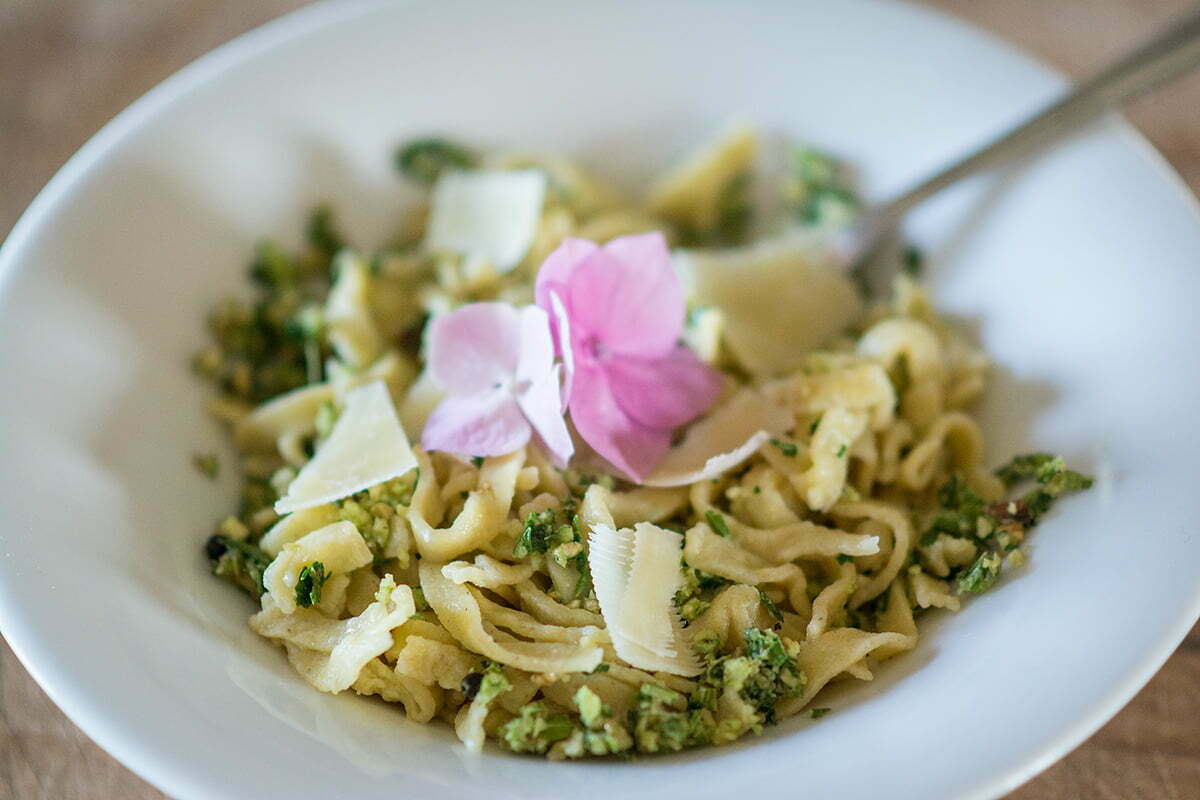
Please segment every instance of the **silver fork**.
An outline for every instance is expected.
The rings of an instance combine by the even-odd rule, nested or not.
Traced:
[[[899,265],[899,259],[877,258],[892,239],[904,217],[918,205],[952,184],[975,173],[992,168],[1041,148],[1099,116],[1200,65],[1200,7],[1196,7],[1160,34],[1101,71],[1046,108],[922,181],[892,200],[864,209],[841,243],[841,249],[852,271],[866,287],[887,287]]]

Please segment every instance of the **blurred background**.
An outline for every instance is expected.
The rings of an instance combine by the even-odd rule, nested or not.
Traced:
[[[305,4],[302,0],[0,0],[0,238],[6,235],[26,205],[68,157],[116,113],[167,76],[214,47],[251,28]],[[1200,798],[1200,625],[1136,699],[1079,749],[1010,796],[1011,800],[1073,800],[1077,798]],[[4,643],[0,641],[0,798],[117,798],[136,800],[164,797],[113,760],[73,726],[38,688]],[[984,28],[1076,78],[1084,75],[1165,24],[1192,4],[1186,0],[926,0],[927,4]],[[1127,115],[1186,180],[1193,193],[1200,193],[1200,75],[1196,73],[1136,103]]]

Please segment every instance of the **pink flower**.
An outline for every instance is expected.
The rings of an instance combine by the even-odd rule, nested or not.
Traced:
[[[699,416],[715,401],[723,383],[721,374],[704,364],[691,350],[679,343],[686,313],[684,291],[673,268],[665,239],[658,232],[617,238],[601,247],[586,240],[568,238],[544,261],[536,281],[536,302],[551,315],[564,364],[574,367],[567,402],[576,431],[594,450],[636,482],[649,473],[669,449],[673,430]]]
[[[558,368],[554,363],[554,346],[546,312],[532,305],[519,310],[505,303],[475,303],[434,318],[429,327],[427,368],[446,396],[430,415],[420,439],[425,450],[438,450],[474,456],[504,455],[526,445],[534,431],[555,462],[564,466],[573,452],[573,444],[564,420]]]

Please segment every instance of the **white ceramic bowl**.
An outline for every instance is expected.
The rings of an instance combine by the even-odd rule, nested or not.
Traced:
[[[180,797],[727,797],[739,788],[763,796],[938,798],[993,798],[1050,764],[1102,724],[1146,682],[1188,630],[1200,609],[1200,500],[1194,486],[1200,436],[1196,344],[1200,339],[1200,230],[1194,202],[1153,151],[1118,119],[1105,122],[1030,164],[956,190],[913,219],[913,234],[933,252],[932,280],[940,306],[974,324],[999,369],[983,413],[995,461],[1032,446],[1058,451],[1102,475],[1098,489],[1064,504],[1035,534],[1031,567],[955,615],[932,620],[918,651],[886,665],[877,680],[834,697],[835,713],[817,723],[793,721],[739,746],[632,763],[548,764],[492,752],[469,758],[444,727],[409,724],[397,709],[354,696],[322,696],[301,682],[276,649],[247,631],[248,600],[208,575],[200,544],[234,496],[227,476],[214,486],[195,476],[188,455],[219,440],[202,411],[205,390],[188,374],[187,356],[203,340],[202,313],[216,297],[238,289],[249,247],[263,233],[297,238],[304,210],[320,197],[335,202],[356,242],[375,245],[415,196],[389,168],[391,147],[411,134],[447,130],[479,144],[562,150],[632,184],[734,115],[794,135],[858,162],[870,197],[885,195],[1063,89],[1062,79],[986,37],[920,8],[881,2],[648,3],[626,0],[568,6],[545,2],[320,5],[270,25],[204,58],[129,108],[79,152],[36,200],[0,252],[0,555],[0,623],[21,660],[72,719],[115,756],[162,789]]]

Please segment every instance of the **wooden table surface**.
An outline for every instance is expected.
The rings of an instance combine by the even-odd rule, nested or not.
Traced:
[[[0,233],[6,233],[33,196],[67,158],[108,119],[162,79],[211,48],[252,27],[305,3],[295,0],[0,0]],[[1066,800],[1070,798],[1162,798],[1184,800],[1200,798],[1200,630],[1198,626],[1150,684],[1112,721],[1072,754],[1014,793],[1009,800]],[[28,676],[6,645],[0,644],[0,798],[129,798],[158,798],[164,796],[117,763],[72,725]],[[979,24],[1071,74],[1080,76],[1188,7],[1188,0],[933,0],[929,3]],[[1200,75],[1194,75],[1138,102],[1129,115],[1195,190],[1200,193]]]

